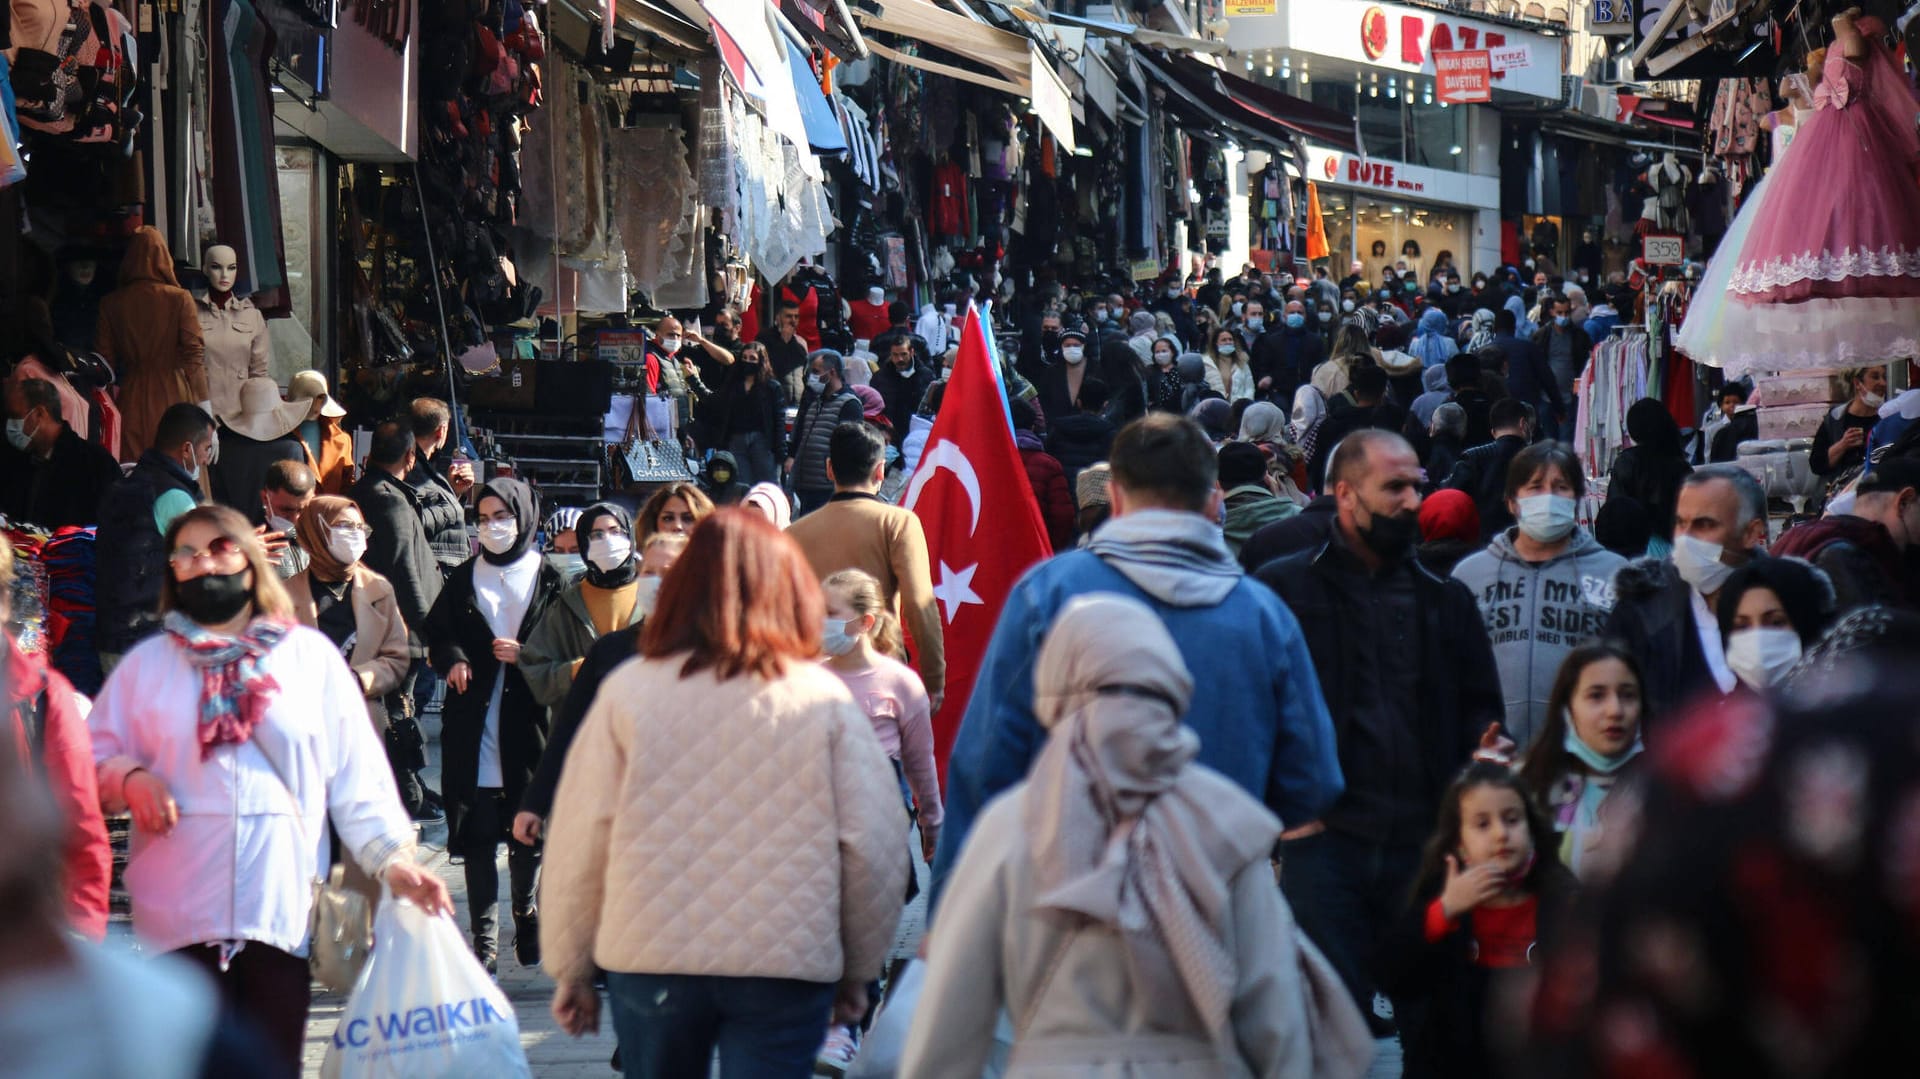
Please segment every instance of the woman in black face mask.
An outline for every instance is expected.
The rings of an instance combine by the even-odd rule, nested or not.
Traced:
[[[312,979],[305,953],[321,837],[331,822],[346,857],[428,912],[452,911],[445,885],[414,863],[414,828],[396,793],[382,746],[367,718],[361,683],[327,635],[293,622],[291,602],[248,520],[229,508],[202,505],[179,516],[165,535],[169,572],[162,585],[163,631],[126,653],[96,700],[89,720],[103,808],[130,811],[135,826],[128,877],[135,933],[150,954],[169,951],[204,968],[219,984],[227,1004],[256,1022],[291,1070],[301,1059]]]

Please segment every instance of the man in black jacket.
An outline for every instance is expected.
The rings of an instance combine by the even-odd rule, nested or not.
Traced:
[[[7,445],[0,449],[0,484],[5,486],[0,506],[14,522],[29,522],[49,529],[96,524],[101,498],[122,476],[118,463],[105,449],[80,437],[62,418],[60,396],[53,383],[34,378],[11,379],[6,386]]]
[[[450,464],[446,450],[450,437],[451,409],[445,402],[425,396],[410,402],[408,414],[416,449],[414,466],[404,478],[419,498],[424,529],[443,577],[473,556],[461,498],[475,483],[472,463]]]
[[[1326,358],[1326,344],[1320,328],[1310,326],[1302,303],[1295,301],[1286,304],[1280,324],[1256,338],[1249,332],[1250,372],[1256,383],[1256,394],[1259,398],[1276,402],[1284,409],[1290,408],[1294,392]],[[1249,301],[1249,320],[1253,320],[1256,305]]]
[[[1736,678],[1725,662],[1715,609],[1722,587],[1732,571],[1756,557],[1764,557],[1767,528],[1765,491],[1756,479],[1734,464],[1704,466],[1685,476],[1676,501],[1672,560],[1644,559],[1626,564],[1615,575],[1616,604],[1602,637],[1622,642],[1640,663],[1644,712],[1654,723],[1670,720],[1695,699],[1731,692]],[[1650,745],[1657,739],[1659,727],[1644,731]]]
[[[1483,542],[1490,542],[1492,538],[1514,524],[1514,518],[1506,503],[1506,472],[1514,457],[1529,444],[1533,409],[1516,399],[1508,398],[1493,403],[1489,413],[1494,440],[1464,452],[1442,486],[1463,491],[1474,498],[1479,513]]]
[[[126,651],[160,629],[158,606],[169,553],[164,548],[164,534],[174,518],[199,503],[201,470],[214,451],[214,419],[194,404],[176,403],[162,414],[152,447],[143,453],[129,474],[111,487],[100,504],[96,542],[96,646],[107,674]]]
[[[1364,1015],[1373,1015],[1370,961],[1383,934],[1404,908],[1425,840],[1433,833],[1441,794],[1483,737],[1504,716],[1504,700],[1489,638],[1471,593],[1460,582],[1435,576],[1416,561],[1421,463],[1399,434],[1365,428],[1346,437],[1329,463],[1328,476],[1336,506],[1334,526],[1325,544],[1266,564],[1256,575],[1286,602],[1301,624],[1334,724],[1346,792],[1317,822],[1290,822],[1281,844],[1282,886],[1300,924],[1338,970]],[[1395,1000],[1396,1014],[1407,1019],[1414,1002]]]
[[[1593,343],[1582,326],[1571,318],[1571,305],[1566,295],[1554,294],[1543,302],[1543,324],[1536,332],[1533,339],[1534,352],[1544,363],[1551,377],[1548,387],[1549,407],[1549,430],[1556,430],[1565,419],[1570,425],[1571,419],[1564,403],[1573,400],[1575,382],[1586,365]]]
[[[1316,550],[1324,545],[1333,528],[1337,501],[1331,494],[1323,494],[1311,500],[1301,512],[1285,519],[1266,525],[1255,531],[1241,549],[1239,561],[1245,571],[1251,575],[1273,560],[1305,550]]]
[[[889,336],[876,344],[882,361],[870,378],[870,386],[881,395],[891,429],[890,436],[894,447],[900,447],[908,432],[911,418],[920,405],[934,379],[932,371],[920,363],[911,336]]]

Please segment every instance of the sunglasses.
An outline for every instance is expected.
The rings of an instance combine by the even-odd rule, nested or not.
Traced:
[[[175,548],[169,555],[169,563],[178,568],[184,568],[190,566],[202,558],[209,558],[218,563],[230,562],[243,556],[243,551],[239,543],[226,537],[220,537],[211,541],[206,549],[202,550],[183,545]]]

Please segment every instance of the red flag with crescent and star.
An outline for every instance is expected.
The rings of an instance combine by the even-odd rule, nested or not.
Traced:
[[[978,671],[1005,600],[1024,571],[1053,553],[1044,522],[1013,437],[1007,402],[988,336],[977,309],[968,307],[959,350],[934,426],[902,504],[919,517],[927,540],[935,596],[945,634],[946,694],[941,711],[933,717],[936,762],[943,784],[947,762]]]

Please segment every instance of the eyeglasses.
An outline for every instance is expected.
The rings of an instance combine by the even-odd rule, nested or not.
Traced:
[[[234,540],[224,537],[219,537],[210,542],[205,551],[184,545],[175,548],[169,555],[169,563],[176,568],[188,568],[202,558],[211,558],[216,564],[240,561],[244,556],[241,546]]]
[[[358,535],[364,538],[370,537],[373,531],[369,525],[346,522],[342,522],[331,526],[331,531],[346,534]]]

